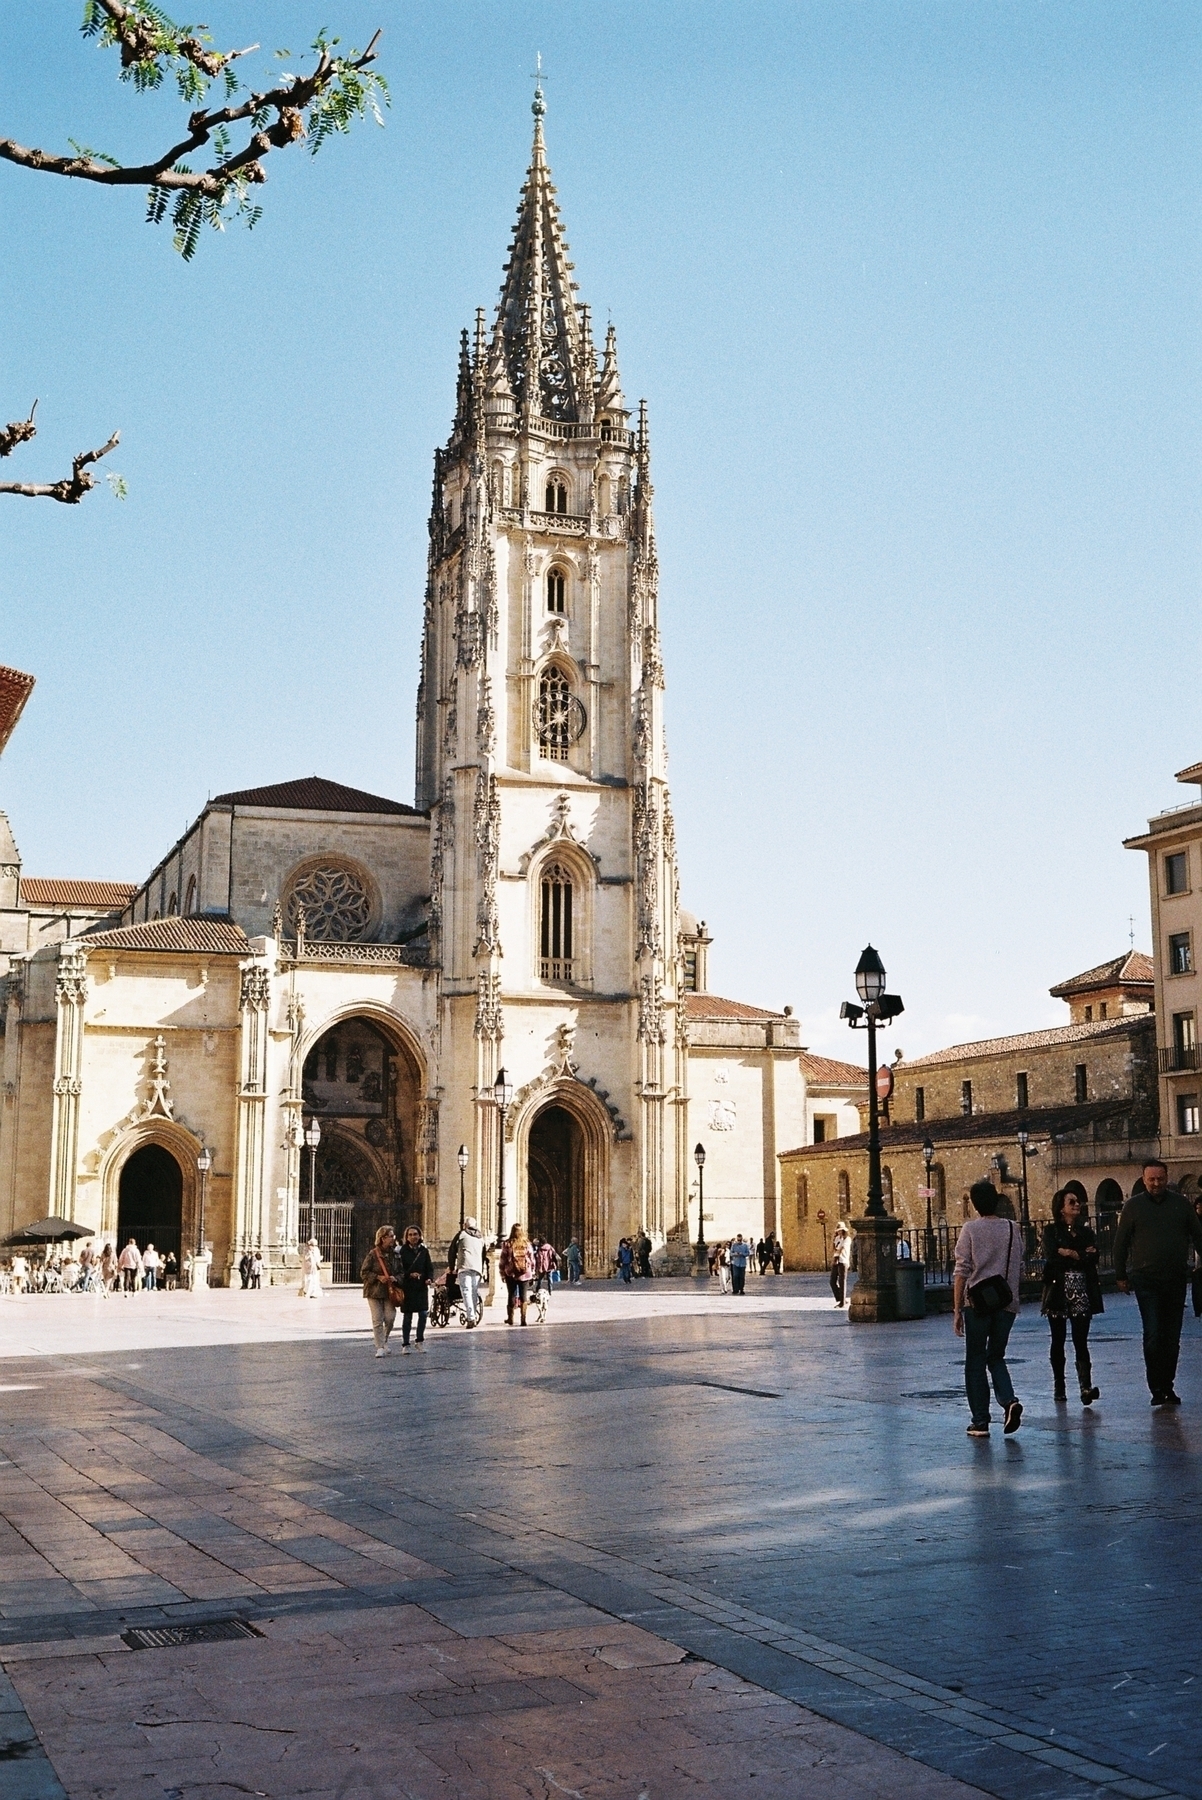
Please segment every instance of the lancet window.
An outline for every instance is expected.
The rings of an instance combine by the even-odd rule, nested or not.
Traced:
[[[573,978],[574,957],[573,946],[573,886],[570,874],[560,863],[554,862],[544,870],[541,881],[540,914],[540,979],[553,982],[571,982]]]
[[[546,484],[545,507],[546,512],[552,514],[568,514],[568,492],[566,483],[560,476],[553,476]]]
[[[558,667],[550,664],[540,677],[535,721],[536,733],[542,756],[550,760],[567,761],[569,749],[583,733],[586,722],[585,708],[573,693],[567,675]]]
[[[548,571],[546,579],[546,599],[548,612],[561,615],[565,613],[566,587],[565,573],[560,568],[553,568]]]

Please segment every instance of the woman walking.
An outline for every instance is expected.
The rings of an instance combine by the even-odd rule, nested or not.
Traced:
[[[964,1223],[956,1244],[953,1298],[953,1322],[955,1333],[965,1339],[965,1389],[971,1412],[968,1435],[987,1439],[990,1426],[990,1379],[996,1399],[1004,1411],[1004,1433],[1011,1434],[1019,1429],[1024,1408],[1015,1396],[1005,1358],[1006,1344],[1018,1310],[1022,1259],[1022,1238],[1011,1219],[996,1217],[1000,1195],[989,1180],[973,1183],[969,1196],[978,1216]]]
[[[508,1297],[506,1323],[513,1326],[515,1305],[520,1308],[520,1324],[527,1326],[527,1306],[531,1284],[535,1275],[535,1259],[533,1249],[520,1223],[515,1223],[501,1249],[500,1260],[500,1272],[506,1283]]]
[[[405,1230],[399,1255],[402,1293],[402,1354],[409,1354],[412,1324],[416,1315],[416,1348],[423,1351],[429,1301],[429,1285],[434,1279],[433,1264],[419,1228],[411,1225]]]
[[[394,1229],[386,1224],[377,1230],[373,1247],[360,1267],[364,1296],[369,1306],[376,1357],[381,1358],[391,1353],[388,1341],[394,1326],[398,1304],[403,1304],[403,1274]]]
[[[1088,1339],[1092,1316],[1104,1310],[1098,1271],[1098,1248],[1094,1234],[1084,1221],[1087,1197],[1080,1182],[1070,1181],[1052,1197],[1053,1220],[1045,1228],[1043,1242],[1044,1261],[1042,1311],[1048,1320],[1051,1333],[1050,1359],[1054,1380],[1054,1401],[1067,1402],[1065,1375],[1067,1333],[1071,1329],[1081,1401],[1088,1406],[1101,1395],[1093,1383]]]

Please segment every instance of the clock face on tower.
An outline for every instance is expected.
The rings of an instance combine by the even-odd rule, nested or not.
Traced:
[[[559,669],[548,669],[540,682],[534,722],[537,739],[544,755],[554,760],[566,760],[568,748],[580,739],[586,727],[587,717],[584,706],[571,690],[566,677]]]

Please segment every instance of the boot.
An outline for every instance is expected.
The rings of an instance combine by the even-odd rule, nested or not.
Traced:
[[[1054,1378],[1054,1401],[1059,1403],[1062,1402],[1067,1403],[1067,1394],[1064,1377],[1060,1375]]]
[[[1091,1367],[1088,1363],[1084,1365],[1078,1365],[1078,1375],[1080,1386],[1080,1397],[1083,1405],[1089,1405],[1100,1396],[1100,1390],[1092,1385],[1092,1376]]]
[[[512,1301],[507,1307],[506,1324],[510,1326],[514,1325],[514,1309]]]
[[[524,1328],[527,1324],[527,1302],[524,1301],[520,1303],[520,1323]]]

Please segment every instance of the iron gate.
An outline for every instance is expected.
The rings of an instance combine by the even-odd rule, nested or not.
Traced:
[[[317,1238],[323,1261],[332,1264],[332,1284],[348,1284],[354,1280],[353,1257],[353,1202],[318,1202],[314,1206],[302,1206],[302,1221],[307,1234]]]

